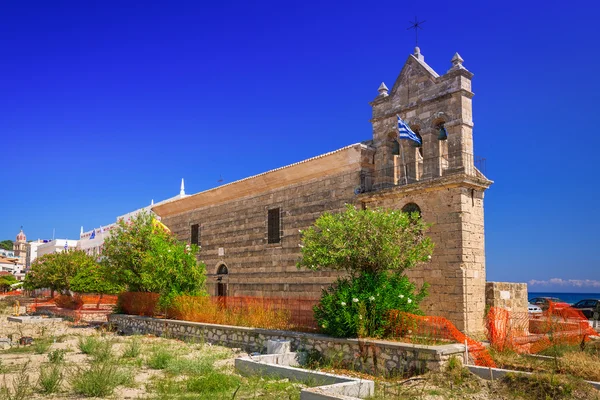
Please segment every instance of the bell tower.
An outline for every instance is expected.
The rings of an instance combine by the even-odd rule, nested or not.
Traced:
[[[435,244],[434,253],[430,263],[407,271],[408,277],[418,285],[428,282],[430,294],[421,307],[426,314],[447,317],[463,332],[482,333],[485,304],[485,261],[483,203],[484,192],[492,183],[475,166],[473,151],[473,129],[471,80],[474,75],[463,66],[463,60],[458,53],[451,58],[451,68],[441,76],[427,64],[421,50],[416,46],[414,53],[410,54],[390,91],[383,82],[379,87],[377,97],[370,103],[372,107],[373,145],[375,149],[373,192],[361,200],[366,206],[401,210],[410,208],[420,210],[422,218],[431,225],[429,235]],[[420,140],[420,145],[410,140],[398,138],[398,117],[405,121]]]
[[[390,92],[383,82],[379,89],[379,95],[370,103],[373,110],[373,144],[377,151],[375,159],[375,188],[383,188],[403,184],[434,179],[456,173],[462,173],[473,176],[478,174],[474,167],[472,131],[473,129],[471,79],[474,75],[463,66],[463,60],[457,52],[451,60],[452,66],[446,74],[439,76],[427,63],[417,46],[414,53],[409,56]],[[412,142],[406,140],[398,141],[397,126],[397,116],[401,117],[422,140],[421,147],[415,147]]]
[[[26,264],[27,244],[26,236],[23,231],[22,226],[19,233],[16,235],[16,240],[13,245],[13,249],[15,256],[19,258],[19,264],[24,265]]]

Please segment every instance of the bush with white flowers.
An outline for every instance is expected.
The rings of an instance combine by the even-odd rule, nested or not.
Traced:
[[[393,309],[420,315],[419,303],[426,295],[427,284],[418,289],[403,274],[405,270],[430,261],[434,243],[424,234],[428,228],[417,213],[410,214],[379,209],[375,210],[358,210],[352,206],[347,206],[346,211],[338,214],[324,213],[315,223],[313,227],[300,232],[302,237],[301,251],[302,257],[297,266],[315,270],[341,270],[348,273],[323,292],[320,302],[314,309],[316,319],[324,332],[337,337],[384,337],[389,323],[388,315]]]

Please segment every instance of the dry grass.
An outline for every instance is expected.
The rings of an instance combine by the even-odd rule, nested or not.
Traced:
[[[569,352],[571,353],[566,353],[560,358],[559,367],[561,373],[566,373],[586,380],[598,382],[600,381],[600,357],[586,352]]]
[[[600,356],[593,347],[582,351],[579,347],[575,346],[563,347],[558,347],[552,352],[546,352],[546,357],[537,357],[534,355],[522,355],[512,351],[492,352],[494,360],[500,368],[510,369],[529,372],[548,373],[557,373],[565,375],[571,375],[585,380],[594,381],[600,381]],[[556,353],[556,358],[549,356]]]

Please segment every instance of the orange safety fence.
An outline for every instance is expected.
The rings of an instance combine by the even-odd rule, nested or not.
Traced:
[[[499,351],[512,350],[521,353],[535,354],[555,345],[578,345],[589,341],[591,336],[599,335],[591,326],[581,311],[566,305],[550,303],[547,309],[538,315],[526,312],[515,312],[496,307],[492,307],[487,314],[486,325],[488,339],[493,347]]]
[[[86,293],[75,293],[73,296],[69,295],[57,294],[53,297],[50,297],[50,292],[42,294],[49,297],[35,297],[34,302],[27,306],[27,312],[36,312],[38,307],[44,306],[42,307],[54,306],[71,310],[98,310],[105,309],[101,306],[106,306],[110,308],[117,304],[118,297],[117,295],[113,295]]]
[[[478,366],[492,367],[496,366],[491,356],[485,347],[479,342],[467,336],[461,332],[446,318],[434,316],[422,316],[411,314],[405,312],[394,310],[389,315],[389,323],[387,335],[398,340],[405,340],[411,343],[428,344],[455,343],[466,344],[468,351],[470,362]]]
[[[23,292],[19,290],[12,290],[14,291],[0,292],[0,297],[5,296],[18,296],[23,295]]]
[[[318,328],[313,316],[313,307],[317,304],[317,300],[311,299],[270,298],[254,297],[216,297],[178,296],[164,314],[170,318],[189,321],[227,325],[256,327],[268,329],[274,329],[304,331],[316,331]],[[149,316],[155,316],[161,312],[157,306],[159,295],[155,293],[142,293],[128,292],[120,294],[119,303],[119,309],[127,314]]]

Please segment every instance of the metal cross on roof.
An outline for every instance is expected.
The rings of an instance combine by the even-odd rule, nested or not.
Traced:
[[[408,22],[412,25],[406,30],[414,29],[415,31],[415,46],[418,47],[418,31],[419,29],[423,29],[421,25],[427,21],[424,20],[419,22],[416,16],[415,17],[414,21],[410,21]]]

